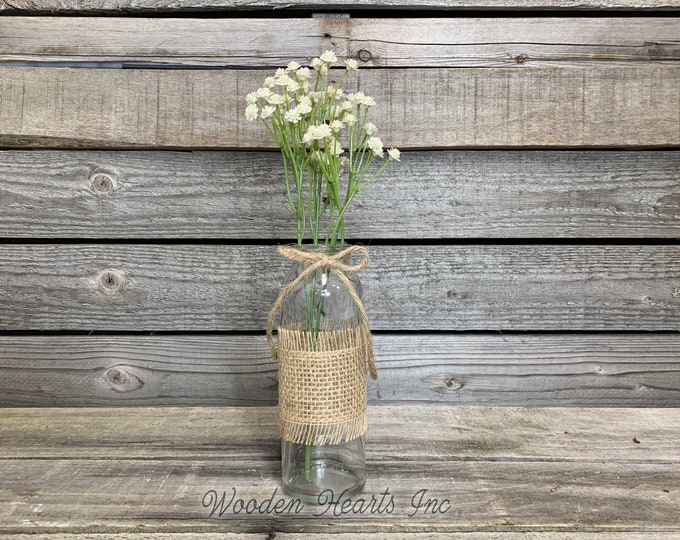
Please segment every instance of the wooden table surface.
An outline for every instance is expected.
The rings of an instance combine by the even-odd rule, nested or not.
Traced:
[[[370,408],[367,441],[368,479],[363,493],[349,500],[336,493],[318,506],[300,503],[283,494],[279,484],[280,458],[275,408],[0,408],[0,537],[18,540],[190,539],[349,538],[484,539],[680,539],[680,409],[453,407],[396,406]]]

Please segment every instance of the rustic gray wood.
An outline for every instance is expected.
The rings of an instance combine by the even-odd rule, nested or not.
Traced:
[[[594,9],[599,10],[622,9],[645,10],[680,10],[679,0],[582,0],[575,2],[568,0],[466,0],[453,2],[449,0],[329,0],[325,1],[317,0],[194,0],[179,3],[169,0],[78,0],[0,0],[0,10],[43,13],[70,12],[117,13],[131,11],[137,12],[222,10],[227,9],[249,10],[256,9],[270,9],[281,10],[297,8],[316,9],[347,9],[360,8],[383,9],[446,9],[451,11],[473,9],[488,9],[519,10],[528,9],[573,10]]]
[[[415,404],[628,407],[679,407],[680,399],[680,334],[588,334],[584,335],[477,334],[374,335],[374,341],[380,379],[369,383],[369,403]],[[0,336],[0,407],[189,405],[198,406],[275,405],[277,397],[277,372],[263,336],[199,336]]]
[[[564,532],[465,532],[459,533],[399,532],[389,531],[387,538],[391,540],[553,540],[621,540],[649,540],[652,533],[655,539],[666,540],[680,540],[680,533],[654,531],[650,533],[609,532],[579,532],[569,531],[566,537]],[[47,540],[263,540],[263,533],[136,533],[78,533],[78,537],[71,533],[41,534],[41,538]],[[329,534],[317,533],[283,533],[277,532],[275,538],[285,540],[311,539],[316,540],[375,540],[376,535],[371,533],[333,533]],[[13,534],[9,540],[35,540],[35,535]]]
[[[116,62],[132,65],[146,64],[224,67],[284,66],[291,60],[304,61],[330,47],[342,58],[355,58],[364,66],[395,67],[481,67],[574,65],[598,63],[611,64],[646,61],[653,62],[680,62],[680,20],[676,18],[444,18],[382,19],[346,18],[282,19],[275,21],[276,32],[272,32],[272,19],[176,19],[53,17],[2,17],[0,21],[0,62]]]
[[[449,532],[516,533],[579,533],[602,529],[630,533],[678,533],[680,462],[677,452],[680,436],[679,409],[574,409],[430,407],[369,407],[368,478],[363,501],[387,492],[394,498],[394,511],[330,516],[332,508],[307,505],[298,512],[244,515],[226,507],[233,488],[238,497],[260,501],[272,496],[291,502],[280,492],[276,410],[267,408],[2,409],[0,465],[4,488],[0,495],[0,533],[88,531],[130,533],[134,531],[212,533],[218,532],[281,533],[362,533],[384,534],[394,531]],[[451,508],[438,515],[411,515],[410,502],[421,489],[441,504],[447,499]],[[212,492],[227,493],[223,514],[210,516]]]
[[[604,152],[583,151],[557,152],[448,151],[402,153],[402,162],[391,167],[380,179],[355,199],[356,203],[347,217],[347,233],[354,238],[550,238],[558,237],[677,238],[680,234],[680,151]],[[285,199],[283,170],[279,153],[200,152],[0,151],[0,238],[175,238],[273,239],[290,238],[294,218]]]
[[[362,274],[366,304],[374,330],[655,330],[678,331],[680,327],[680,245],[468,245],[416,246],[370,246],[373,262]],[[0,328],[6,330],[126,330],[145,331],[168,330],[261,330],[289,265],[276,255],[274,246],[63,244],[7,245],[0,245],[0,305]]]
[[[377,100],[373,118],[379,123],[386,147],[412,148],[471,147],[651,147],[680,145],[680,66],[637,66],[622,68],[541,68],[522,70],[511,68],[464,68],[364,70],[361,74],[361,89]],[[0,75],[0,145],[13,147],[222,148],[272,148],[274,144],[260,123],[246,121],[244,113],[245,95],[261,84],[264,74],[257,70],[121,70],[2,68]]]

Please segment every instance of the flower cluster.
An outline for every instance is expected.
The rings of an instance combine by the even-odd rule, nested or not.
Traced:
[[[339,73],[337,82],[332,81],[333,68],[338,61],[334,51],[326,51],[319,57],[313,59],[307,68],[294,61],[265,79],[262,86],[246,96],[246,118],[250,121],[261,120],[282,151],[288,200],[297,218],[298,244],[302,241],[309,229],[313,243],[321,241],[334,246],[337,241],[344,242],[344,218],[346,210],[355,195],[374,180],[392,162],[400,160],[400,152],[395,148],[387,149],[387,157],[380,167],[372,167],[374,160],[386,158],[383,142],[376,134],[378,130],[374,123],[368,121],[369,110],[375,105],[375,100],[361,92],[345,93],[341,86],[348,74],[359,69],[355,59],[344,60],[344,69]],[[322,238],[320,229],[324,224],[328,232]],[[327,213],[327,220],[322,223],[321,217]]]

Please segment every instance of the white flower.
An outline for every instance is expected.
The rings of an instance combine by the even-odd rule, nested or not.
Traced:
[[[276,79],[276,83],[275,84],[279,86],[288,86],[291,81],[292,83],[292,80],[288,75],[284,74]]]
[[[317,126],[317,128],[315,136],[316,139],[324,139],[332,136],[332,131],[329,125],[325,124],[322,124]]]
[[[342,156],[339,158],[339,162],[341,166],[341,167],[346,168],[350,166],[350,161],[348,157],[346,156]]]
[[[363,127],[364,131],[370,136],[375,134],[378,130],[374,123],[370,123],[372,122],[367,122]]]
[[[295,124],[300,120],[301,116],[297,108],[292,108],[294,109],[289,110],[284,113],[284,118],[290,123]]]
[[[246,101],[248,105],[257,103],[257,97],[256,92],[251,92],[246,95]]]
[[[380,138],[376,137],[368,137],[367,144],[368,148],[372,150],[373,154],[377,157],[383,157],[383,144]]]
[[[307,130],[302,139],[303,142],[307,144],[311,143],[314,140],[319,140],[324,139],[332,135],[331,127],[326,124],[322,124],[320,125],[313,125],[309,126]]]
[[[260,114],[261,118],[265,119],[272,115],[275,111],[275,107],[274,107],[270,105],[265,105],[262,109]]]
[[[355,116],[353,114],[349,113],[345,113],[342,117],[341,119],[343,123],[349,126],[350,126],[355,124],[357,120]]]
[[[263,87],[256,90],[255,94],[258,99],[266,99],[272,95],[272,93],[270,89],[265,87]]]
[[[285,97],[279,94],[272,94],[267,100],[269,104],[274,105],[279,105],[283,104],[285,101]]]
[[[363,105],[368,106],[374,106],[376,103],[374,99],[372,97],[368,96],[364,96],[364,98],[362,102]]]
[[[358,63],[356,60],[352,59],[346,59],[344,62],[347,69],[351,71],[352,70],[358,70]]]
[[[298,62],[294,61],[291,61],[287,66],[287,71],[292,72],[294,72],[298,70],[301,66]]]
[[[270,89],[274,87],[276,81],[274,77],[270,76],[268,77],[266,77],[264,81],[263,86]]]
[[[326,93],[329,97],[337,99],[341,99],[344,95],[344,93],[342,89],[331,86],[330,86],[326,89]]]
[[[347,95],[347,99],[355,105],[360,105],[371,106],[376,104],[373,98],[369,96],[366,96],[363,92],[359,91],[359,92]]]
[[[399,161],[400,161],[400,152],[397,148],[392,148],[387,151],[390,160]]]
[[[331,122],[330,125],[331,130],[337,133],[345,126],[341,120],[336,119]]]
[[[312,106],[311,99],[307,96],[301,96],[298,101],[297,109],[300,114],[307,114],[312,111]]]
[[[247,106],[245,111],[246,117],[248,121],[252,121],[257,119],[259,110],[257,105],[254,103],[252,103]]]
[[[330,145],[329,147],[331,151],[332,152],[336,155],[338,156],[344,152],[344,150],[338,142],[337,140],[333,140]]]
[[[298,79],[302,80],[306,80],[310,78],[311,76],[311,71],[306,67],[299,69],[296,74],[297,74]]]
[[[334,63],[338,61],[336,54],[331,50],[327,50],[321,55],[320,60],[321,60],[326,63],[330,64]]]
[[[287,88],[289,92],[296,92],[300,87],[299,83],[292,79],[290,79],[287,85]]]
[[[361,99],[365,97],[363,92],[355,92],[357,93],[352,93],[347,95],[347,98],[350,103],[354,105],[358,105]]]
[[[351,102],[347,100],[344,100],[340,105],[340,110],[342,110],[346,111],[352,109],[353,106]]]
[[[325,66],[325,63],[319,58],[313,58],[310,64],[311,67],[315,70],[319,70]]]

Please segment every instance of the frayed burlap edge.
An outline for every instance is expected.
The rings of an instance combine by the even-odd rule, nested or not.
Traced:
[[[280,434],[284,440],[307,445],[331,445],[353,440],[364,434],[367,428],[367,385],[366,368],[370,331],[366,325],[356,325],[338,330],[322,330],[317,333],[297,328],[278,328],[279,394],[279,412]]]

